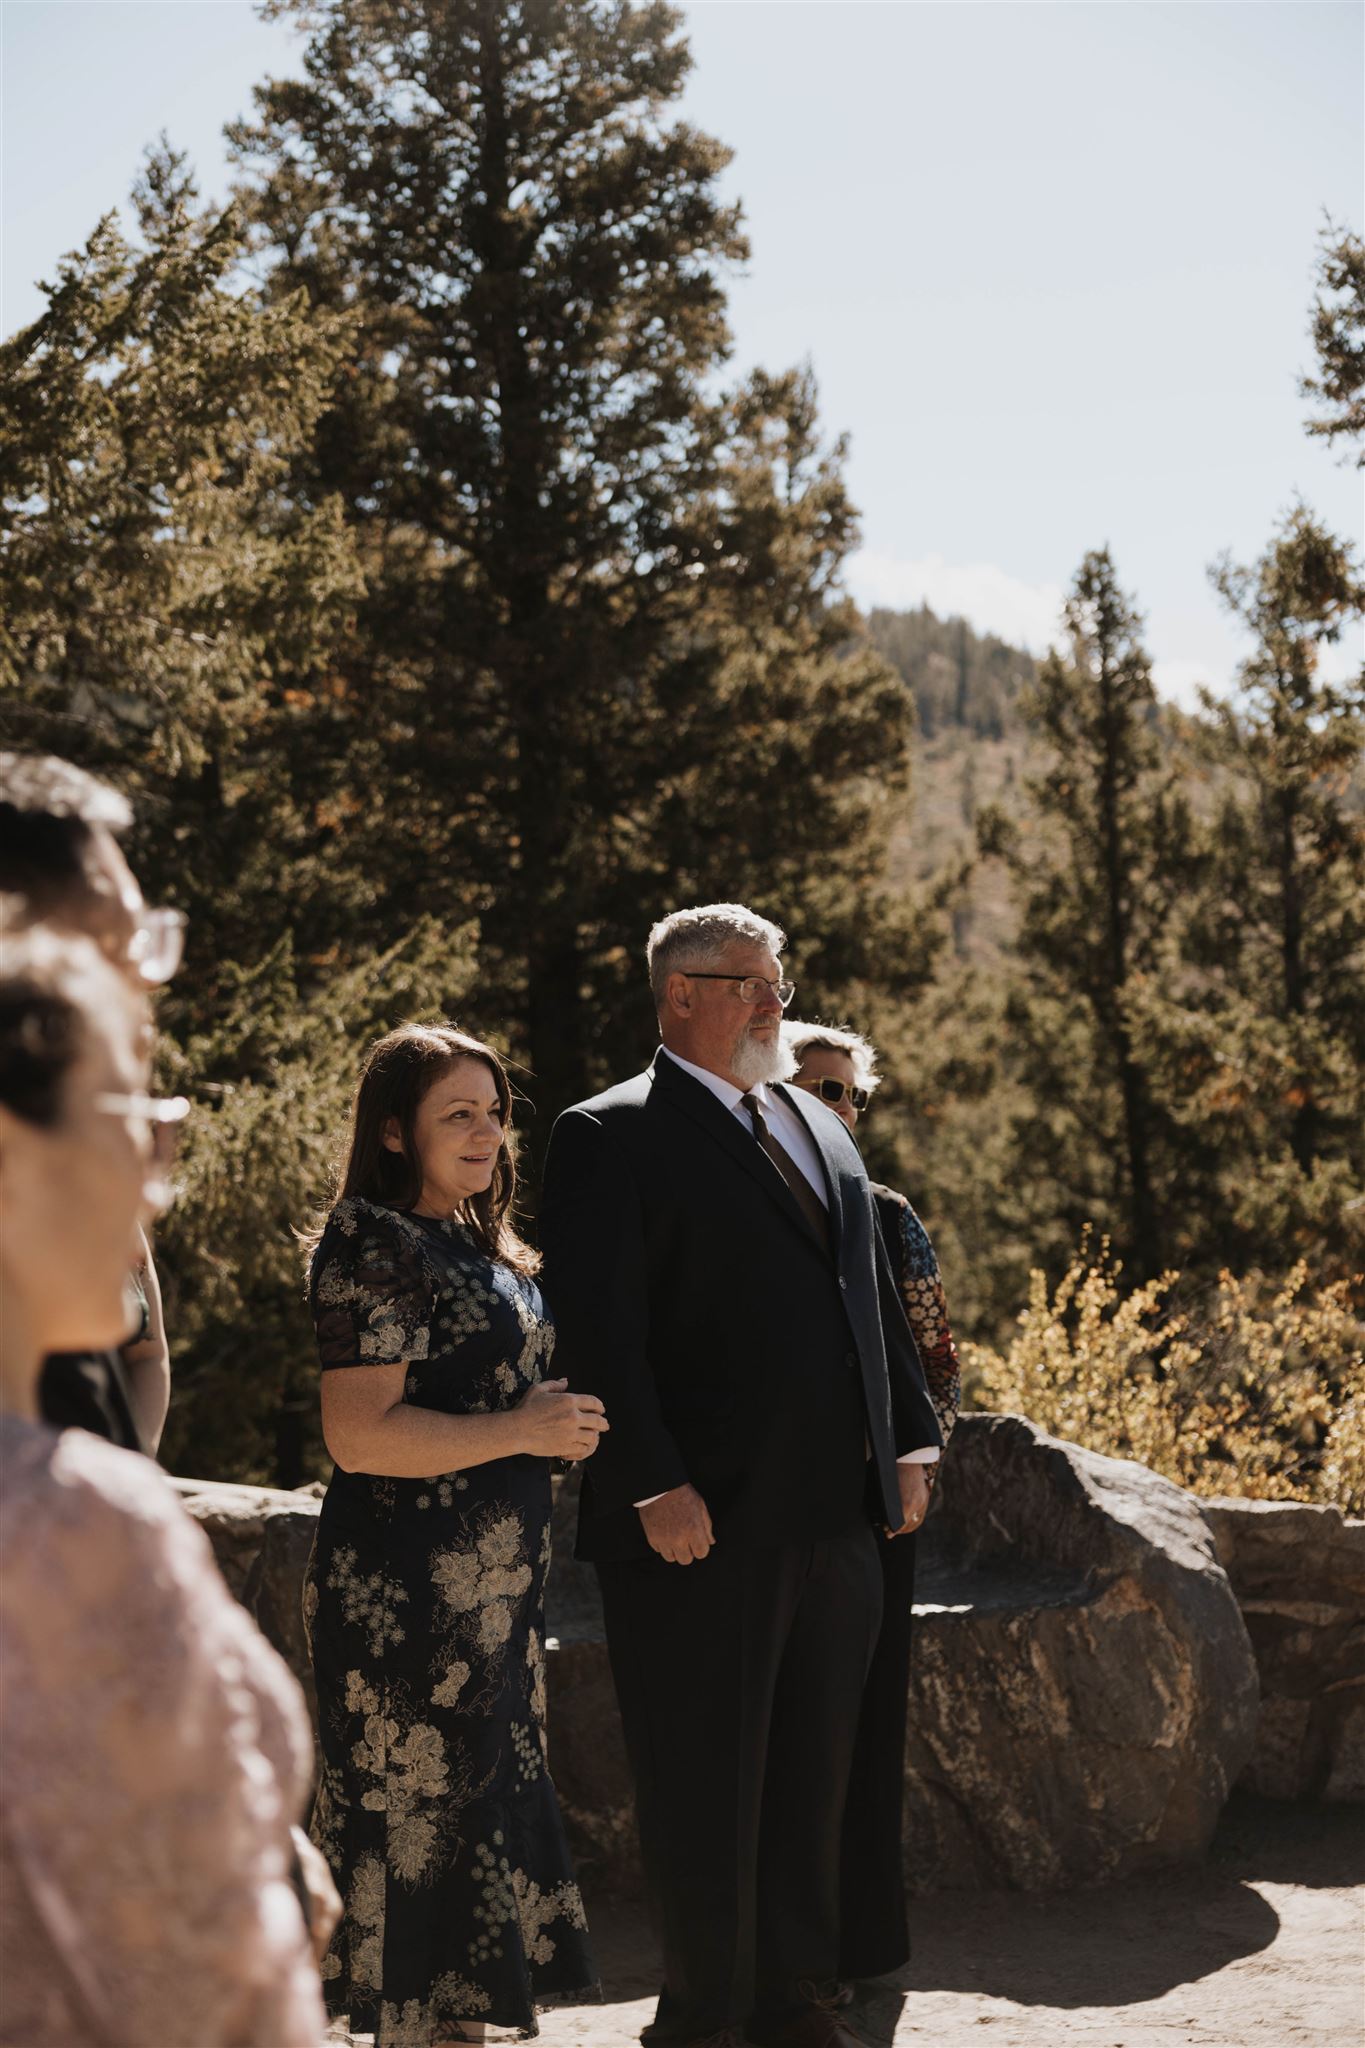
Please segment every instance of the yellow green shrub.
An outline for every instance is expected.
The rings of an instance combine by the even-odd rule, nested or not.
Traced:
[[[1206,1297],[1185,1303],[1178,1274],[1170,1273],[1124,1292],[1121,1267],[1104,1240],[1096,1251],[1088,1237],[1051,1297],[1042,1272],[1034,1271],[1018,1334],[1004,1355],[975,1344],[962,1347],[967,1396],[979,1406],[1023,1414],[1051,1433],[1110,1455],[1138,1460],[1198,1494],[1331,1503],[1352,1514],[1365,1514],[1365,1330],[1349,1281],[1310,1290],[1305,1263],[1297,1264],[1282,1280],[1224,1275]]]

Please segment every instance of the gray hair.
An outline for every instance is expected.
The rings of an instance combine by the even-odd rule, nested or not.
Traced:
[[[810,1052],[821,1050],[843,1053],[852,1060],[855,1084],[871,1093],[879,1086],[881,1077],[877,1071],[877,1052],[868,1039],[849,1029],[793,1020],[783,1022],[782,1035],[784,1044],[800,1066]]]
[[[661,1008],[669,976],[674,972],[715,968],[733,943],[747,942],[767,947],[779,957],[786,946],[786,934],[779,926],[741,904],[721,903],[686,908],[672,913],[655,923],[649,935],[646,953],[651,988],[657,1008]]]

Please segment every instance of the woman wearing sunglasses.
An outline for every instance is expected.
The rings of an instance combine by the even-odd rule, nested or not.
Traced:
[[[884,1619],[864,1698],[846,1812],[841,1880],[842,1978],[860,1980],[901,1968],[911,1953],[905,1909],[902,1844],[904,1763],[916,1543],[913,1535],[880,1545],[884,1582]],[[899,1291],[920,1356],[946,1450],[960,1401],[960,1369],[951,1331],[938,1264],[928,1235],[906,1196],[874,1182],[872,1192]],[[782,1036],[798,1067],[793,1083],[822,1101],[854,1131],[879,1082],[874,1047],[852,1030],[788,1021]],[[931,1482],[939,1467],[929,1466]]]

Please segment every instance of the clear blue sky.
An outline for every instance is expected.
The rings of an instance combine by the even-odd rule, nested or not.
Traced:
[[[1241,646],[1206,583],[1206,564],[1224,549],[1251,559],[1297,491],[1340,531],[1363,539],[1360,478],[1302,435],[1297,376],[1312,366],[1307,328],[1316,232],[1324,209],[1359,229],[1365,220],[1365,10],[1336,0],[1046,3],[1042,0],[702,0],[685,8],[696,62],[685,111],[736,150],[728,184],[745,203],[754,256],[732,297],[737,363],[813,361],[829,430],[851,434],[849,473],[865,536],[849,582],[864,601],[929,602],[1037,646],[1046,641],[1062,591],[1086,549],[1106,541],[1144,612],[1162,686],[1183,698],[1198,678],[1225,685]],[[3,329],[9,333],[41,307],[33,284],[127,192],[143,147],[163,128],[192,155],[209,193],[226,188],[221,124],[248,106],[252,82],[294,66],[294,38],[238,0],[3,0]]]

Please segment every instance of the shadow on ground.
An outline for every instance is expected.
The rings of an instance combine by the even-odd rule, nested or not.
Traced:
[[[906,1970],[861,1991],[856,2020],[869,2048],[889,2048],[908,1998],[931,1991],[968,1994],[1058,2010],[1145,2004],[1270,1947],[1279,1930],[1279,1916],[1249,1881],[1341,1890],[1365,1880],[1365,1838],[1358,1809],[1283,1805],[1240,1795],[1229,1802],[1206,1865],[1089,1891],[1047,1895],[980,1893],[940,1894],[911,1902],[916,1953]]]
[[[1359,1805],[1291,1804],[1236,1793],[1223,1813],[1209,1860],[1223,1875],[1269,1883],[1335,1889],[1365,1885],[1365,1827]]]
[[[900,2023],[902,2042],[932,2036],[939,2048],[964,2048],[990,2022],[1001,2045],[1050,2040],[1064,2048],[1179,2041],[1207,2048],[1331,2048],[1359,2042],[1359,1922],[1349,1889],[1365,1880],[1365,1837],[1358,1808],[1291,1806],[1239,1796],[1229,1803],[1206,1863],[1089,1891],[1060,1894],[942,1893],[910,1902],[916,1957],[900,1975],[861,1989],[853,2017],[865,2048],[891,2048]],[[632,2048],[649,2016],[658,1984],[657,1955],[640,1901],[599,1898],[588,1902],[593,1941],[605,1988],[604,2005],[544,2015],[544,2048]],[[1291,1925],[1286,1931],[1266,1891],[1274,1892]]]

